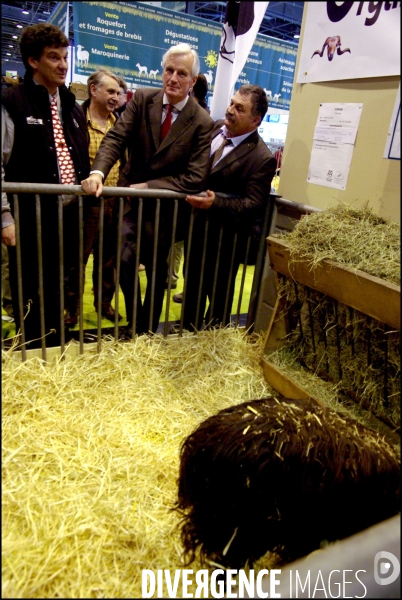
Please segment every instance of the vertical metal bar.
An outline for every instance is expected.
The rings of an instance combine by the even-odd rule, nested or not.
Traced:
[[[205,269],[206,255],[208,239],[209,219],[209,214],[207,214],[206,217],[204,235],[203,247],[201,265],[200,276],[200,280],[198,286],[197,304],[196,309],[195,321],[194,325],[195,329],[194,333],[196,333],[197,326],[199,318],[201,301],[201,297],[203,289],[204,273]]]
[[[168,286],[166,300],[166,305],[164,325],[164,337],[167,337],[168,333],[168,326],[170,306],[170,299],[172,279],[173,268],[174,258],[174,248],[176,232],[177,227],[178,205],[178,199],[174,199],[174,205],[173,220],[172,229],[170,257],[168,275]]]
[[[138,271],[139,267],[141,246],[142,217],[143,211],[143,198],[138,198],[137,225],[137,229],[136,252],[136,261],[134,273],[134,287],[132,317],[132,339],[136,332],[137,312],[138,296],[141,292],[139,285]]]
[[[371,332],[368,322],[367,324],[367,319],[366,317],[366,321],[367,341],[367,366],[370,366],[371,364],[372,359],[371,352]]]
[[[383,348],[384,354],[383,377],[383,391],[384,405],[387,406],[388,404],[388,346],[388,338],[387,334],[388,328],[385,324],[383,332]]]
[[[335,319],[335,324],[336,338],[338,358],[338,372],[339,378],[341,381],[342,377],[342,373],[341,354],[340,333],[340,329],[338,311],[338,303],[335,299],[333,302],[334,307]]]
[[[266,238],[271,232],[275,223],[274,212],[277,212],[277,209],[274,196],[270,195],[267,203],[265,207],[263,223],[254,272],[254,274],[250,296],[249,308],[246,321],[246,329],[250,334],[253,330],[254,324],[256,317],[257,304],[261,289],[265,261],[267,253],[266,244]]]
[[[215,268],[213,283],[212,296],[210,300],[210,314],[213,315],[214,303],[215,305],[216,289],[218,276],[220,259],[222,245],[223,235],[223,225],[221,225],[219,235],[218,243],[217,258]]]
[[[184,314],[186,299],[186,294],[188,283],[188,275],[192,246],[192,240],[194,224],[195,209],[192,206],[189,225],[188,237],[187,252],[187,256],[185,261],[184,286],[183,291],[182,306],[180,322],[179,331],[179,336],[182,336],[184,319]]]
[[[323,330],[324,347],[325,359],[325,368],[328,375],[329,373],[329,365],[328,348],[327,329],[325,323]]]
[[[63,233],[64,229],[63,224],[63,203],[62,196],[58,196],[58,230],[59,252],[59,283],[60,305],[60,342],[61,354],[63,354],[65,349],[65,337],[64,314],[64,244]]]
[[[350,321],[349,324],[350,336],[351,356],[353,357],[355,354],[355,343],[354,334],[353,323],[355,319],[355,312],[353,308],[352,307],[348,307],[348,312]]]
[[[310,288],[306,286],[307,296],[308,308],[309,316],[309,320],[311,332],[311,338],[313,354],[313,363],[315,366],[317,357],[315,339],[314,324],[312,307],[311,288]]]
[[[241,307],[243,293],[246,273],[247,269],[247,264],[250,246],[251,240],[251,235],[249,235],[247,240],[247,244],[245,257],[243,265],[241,283],[239,292],[239,296],[237,309],[235,321],[235,326],[237,329],[239,322],[239,318]]]
[[[228,307],[229,301],[229,294],[231,286],[232,277],[233,277],[234,264],[235,252],[236,254],[237,239],[238,235],[236,230],[234,238],[229,274],[228,282],[228,286],[226,294],[225,305],[224,304],[223,324],[226,324],[226,320],[228,320],[228,324],[231,324],[231,312],[232,306]]]
[[[152,331],[152,327],[154,308],[154,299],[156,276],[156,269],[158,250],[159,229],[160,219],[160,200],[159,198],[156,199],[155,214],[155,223],[154,227],[153,248],[152,267],[151,284],[150,309],[148,328],[149,331]],[[147,281],[147,288],[149,284]]]
[[[118,330],[119,298],[120,276],[121,258],[122,236],[122,227],[123,209],[124,201],[123,197],[118,197],[119,207],[118,215],[117,236],[116,261],[116,271],[115,294],[115,311],[116,315],[114,331],[115,336],[115,340],[118,340]]]
[[[98,354],[101,350],[101,332],[102,310],[102,293],[103,271],[103,249],[104,227],[104,208],[105,200],[102,195],[100,198],[99,227],[99,235],[98,258],[98,287],[95,292],[97,295],[97,348]]]
[[[40,329],[42,353],[43,360],[46,361],[46,343],[45,336],[46,332],[45,327],[44,292],[43,273],[43,263],[42,240],[41,215],[40,195],[35,195],[36,205],[36,223],[37,239],[38,261],[39,289],[39,299],[40,321]]]
[[[298,294],[298,285],[296,281],[294,281],[294,287],[296,299],[296,303],[297,317],[299,323],[300,337],[300,341],[304,339],[303,324],[302,325],[301,312],[301,306]]]
[[[79,338],[80,354],[84,354],[84,350],[83,317],[83,308],[84,286],[84,267],[83,262],[84,230],[83,207],[83,197],[80,195],[78,198],[78,216],[79,238]]]
[[[329,374],[329,367],[328,350],[327,327],[328,323],[327,312],[327,307],[324,301],[325,297],[324,294],[318,293],[318,299],[317,303],[319,307],[319,311],[318,313],[321,323],[323,338],[324,347],[325,365],[325,369],[327,374]]]
[[[24,320],[23,292],[22,271],[21,239],[20,228],[19,205],[19,199],[17,194],[13,194],[14,206],[14,215],[16,238],[16,259],[17,275],[18,297],[18,306],[20,322],[21,340],[21,355],[22,361],[26,361],[26,342]]]

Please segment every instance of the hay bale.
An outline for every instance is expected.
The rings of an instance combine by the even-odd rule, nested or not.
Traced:
[[[382,218],[374,214],[367,206],[361,209],[357,209],[348,204],[339,204],[324,211],[307,215],[297,223],[293,231],[285,234],[274,234],[274,237],[286,238],[286,242],[290,249],[292,261],[297,262],[307,261],[312,267],[327,259],[348,267],[360,270],[400,286],[400,223]]]
[[[175,338],[141,336],[128,343],[104,342],[101,353],[88,352],[76,358],[53,359],[48,365],[38,358],[22,363],[3,351],[3,431],[2,594],[4,598],[101,597],[118,598],[141,597],[141,569],[183,569],[182,552],[178,528],[179,516],[171,509],[176,501],[180,445],[185,437],[205,418],[230,405],[273,393],[263,378],[259,364],[263,341],[261,337],[250,338],[237,330],[221,329]]]

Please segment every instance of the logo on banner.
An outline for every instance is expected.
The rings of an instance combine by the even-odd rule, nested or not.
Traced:
[[[205,58],[205,62],[208,67],[216,67],[218,63],[218,56],[217,52],[212,50],[208,50]]]
[[[371,16],[372,12],[374,16],[366,17],[364,23],[365,26],[369,26],[374,25],[377,21],[383,6],[385,11],[397,8],[397,2],[392,3],[388,2],[372,2],[368,3],[360,2],[357,9],[356,16],[360,16],[364,7]],[[339,22],[347,16],[354,3],[353,1],[345,1],[339,5],[335,2],[327,2],[327,13],[328,17],[331,22]]]
[[[327,49],[327,55],[329,62],[334,58],[335,52],[339,55],[341,55],[347,52],[351,53],[350,47],[343,50],[341,50],[341,40],[340,36],[331,36],[333,37],[328,37],[325,41],[321,51],[317,50],[313,53],[312,58],[316,55],[322,57],[326,47]]]
[[[213,87],[212,86],[213,78],[213,74],[212,70],[209,70],[204,74],[209,88]]]
[[[77,45],[77,53],[76,51],[77,57],[77,66],[86,66],[88,65],[89,57],[89,52],[85,50],[82,49],[85,48],[81,45]]]

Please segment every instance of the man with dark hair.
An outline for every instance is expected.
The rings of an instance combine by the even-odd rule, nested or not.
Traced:
[[[126,83],[123,78],[117,77],[119,88],[118,96],[117,101],[117,106],[114,112],[117,118],[121,116],[126,107],[127,103],[127,96],[128,88]]]
[[[119,85],[119,78],[110,71],[104,69],[100,69],[91,74],[87,81],[88,93],[89,98],[81,105],[86,117],[89,136],[89,156],[91,164],[94,160],[101,143],[107,132],[115,125],[117,118],[114,111],[118,103]],[[116,314],[111,304],[115,291],[115,265],[117,238],[117,223],[114,209],[115,199],[111,197],[106,197],[104,204],[102,279],[101,286],[102,290],[101,315],[114,323]],[[98,312],[98,276],[99,254],[99,218],[100,210],[99,201],[94,198],[87,198],[88,207],[86,211],[84,233],[84,250],[83,255],[84,265],[86,265],[92,250],[94,258],[92,278],[94,293],[94,306]],[[116,161],[105,181],[105,185],[115,187],[119,177],[120,160]],[[122,319],[121,315],[117,315],[118,320]]]
[[[23,82],[4,91],[2,99],[2,179],[10,182],[79,184],[89,174],[88,141],[84,115],[74,96],[65,86],[69,40],[58,27],[48,24],[29,25],[23,32],[20,41],[20,51],[26,70]],[[21,258],[22,256],[22,301],[25,314],[24,322],[26,341],[33,340],[28,347],[40,347],[41,343],[39,288],[39,275],[35,196],[24,195],[19,203]],[[60,268],[58,226],[58,202],[56,196],[43,195],[41,199],[41,218],[44,294],[45,332],[48,346],[60,345],[60,309],[59,272]],[[78,298],[78,204],[65,194],[63,198],[64,240],[65,305],[67,310],[65,322],[69,326],[70,311],[75,312]],[[9,245],[10,267],[10,278],[17,332],[20,325],[15,244],[14,211],[14,201],[12,195],[2,194],[2,212],[3,240]]]
[[[118,185],[134,187],[140,189],[165,189],[192,194],[204,188],[209,165],[210,138],[213,122],[205,110],[200,107],[190,95],[199,71],[199,55],[187,44],[178,44],[168,49],[163,58],[163,89],[148,88],[138,89],[115,125],[105,136],[93,164],[90,177],[82,183],[85,193],[100,196],[103,188],[102,181],[124,149],[129,148],[129,158],[121,174]],[[141,256],[137,256],[137,201],[127,201],[124,210],[121,267],[121,286],[125,298],[128,326],[127,338],[133,335],[134,276],[139,262],[146,266],[147,287],[143,306],[138,293],[136,332],[141,333],[157,330],[163,303],[167,273],[167,259],[172,239],[173,202],[161,202],[155,273],[153,277],[154,241],[156,225],[156,200],[147,197],[143,211],[141,246]],[[155,284],[153,298],[151,290],[153,278]]]
[[[200,106],[209,112],[208,105],[206,99],[207,94],[208,90],[208,84],[205,75],[199,72],[197,79],[193,88],[192,94]]]
[[[201,209],[195,217],[191,250],[185,254],[189,260],[188,279],[185,283],[184,324],[185,329],[200,328],[204,319],[207,297],[210,303],[205,319],[207,324],[227,324],[230,320],[236,275],[240,264],[245,260],[247,238],[256,222],[262,215],[270,194],[271,182],[275,172],[276,161],[256,130],[269,109],[265,91],[257,85],[244,85],[234,95],[226,112],[225,119],[216,122],[212,134],[210,171],[206,185],[206,197],[189,195],[186,199],[194,208]],[[208,233],[203,282],[200,290],[205,226],[208,220]],[[236,196],[228,199],[225,194]]]

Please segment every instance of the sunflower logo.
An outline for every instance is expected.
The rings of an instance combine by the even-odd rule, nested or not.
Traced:
[[[205,60],[206,65],[209,67],[216,67],[218,62],[218,53],[212,50],[208,50],[207,53]]]

